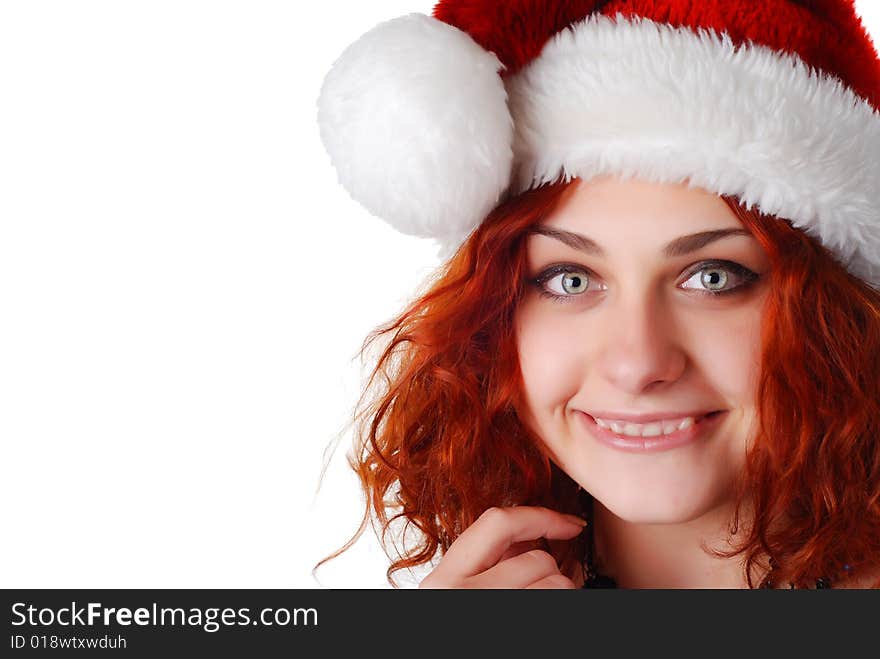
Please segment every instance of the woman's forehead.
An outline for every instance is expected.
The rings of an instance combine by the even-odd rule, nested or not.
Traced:
[[[624,234],[636,238],[661,241],[689,233],[710,230],[741,227],[739,221],[722,198],[715,194],[696,187],[688,187],[687,183],[656,183],[633,179],[625,180],[614,177],[604,177],[587,181],[576,181],[557,207],[540,223],[546,227],[593,235],[597,237]]]
[[[711,246],[723,249],[727,257],[747,260],[754,267],[767,266],[767,256],[759,242],[743,224],[723,198],[697,187],[691,188],[686,184],[664,184],[606,178],[575,183],[552,213],[530,229],[526,245],[529,262],[537,263],[548,259],[563,258],[563,252],[573,258],[585,256],[602,260],[622,259],[646,265],[648,259],[657,263],[688,258]]]

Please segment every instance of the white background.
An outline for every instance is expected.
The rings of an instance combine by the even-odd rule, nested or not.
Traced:
[[[434,2],[418,0],[319,3],[211,0],[6,1],[0,4],[0,519],[0,587],[308,587],[385,587],[386,560],[371,533],[312,578],[311,565],[343,543],[359,524],[363,500],[344,460],[349,438],[345,435],[317,492],[324,450],[344,427],[360,389],[361,369],[355,356],[366,333],[395,314],[438,262],[432,243],[398,235],[351,200],[340,186],[319,139],[315,105],[322,78],[345,47],[380,22],[415,11],[429,14]],[[870,31],[880,40],[880,1],[856,2]]]

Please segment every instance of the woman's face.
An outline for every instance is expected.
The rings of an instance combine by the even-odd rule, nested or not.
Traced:
[[[529,285],[517,313],[517,343],[525,394],[524,420],[542,438],[553,460],[615,515],[636,523],[676,523],[690,521],[728,501],[754,431],[756,390],[760,353],[760,331],[769,262],[763,250],[718,195],[683,186],[604,178],[575,184],[575,191],[526,239]]]

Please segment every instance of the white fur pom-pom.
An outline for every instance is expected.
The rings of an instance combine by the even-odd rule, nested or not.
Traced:
[[[318,102],[318,121],[322,139],[338,175],[339,182],[356,201],[403,233],[432,238],[448,245],[464,239],[497,204],[509,184],[513,161],[513,122],[508,110],[506,89],[499,73],[504,67],[495,55],[481,48],[469,35],[435,18],[420,14],[411,14],[380,24],[346,49],[325,78]]]

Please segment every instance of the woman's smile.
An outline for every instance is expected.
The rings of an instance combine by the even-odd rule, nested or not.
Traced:
[[[698,416],[690,416],[645,424],[615,421],[610,422],[581,411],[575,411],[575,415],[580,423],[585,427],[591,436],[603,444],[616,450],[639,453],[662,451],[669,450],[687,445],[705,437],[720,424],[726,411],[718,411]]]

